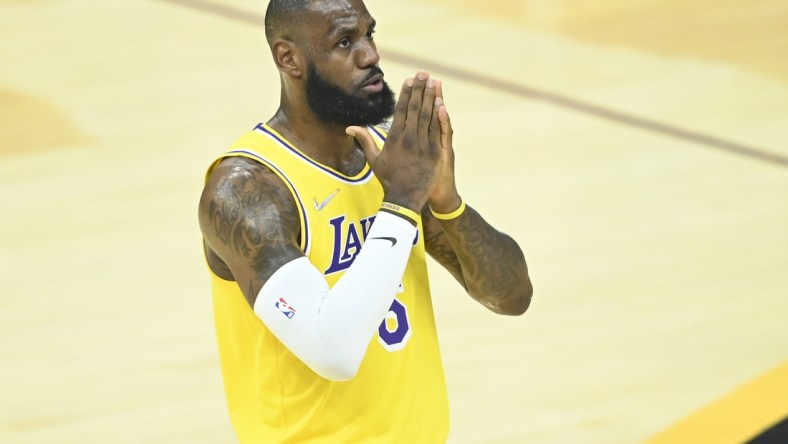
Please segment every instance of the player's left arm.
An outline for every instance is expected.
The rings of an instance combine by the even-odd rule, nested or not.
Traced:
[[[426,249],[431,256],[442,265],[463,285],[470,296],[495,313],[510,315],[521,315],[529,307],[533,290],[523,252],[519,246],[512,238],[496,229],[484,220],[482,216],[467,204],[461,214],[448,220],[434,217],[430,208],[440,214],[450,214],[461,208],[462,200],[457,191],[454,175],[454,155],[452,143],[453,132],[449,116],[443,107],[439,116],[442,129],[443,162],[441,177],[422,213]],[[438,94],[442,102],[442,85],[439,84]]]

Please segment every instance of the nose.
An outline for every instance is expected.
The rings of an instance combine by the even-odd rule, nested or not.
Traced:
[[[376,48],[374,41],[366,40],[360,49],[359,64],[361,68],[366,68],[377,65],[380,61],[380,57]]]

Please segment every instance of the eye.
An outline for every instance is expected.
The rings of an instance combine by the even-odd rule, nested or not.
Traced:
[[[339,41],[338,46],[342,48],[345,48],[350,47],[351,43],[350,39],[346,37]]]
[[[374,35],[376,31],[373,29],[372,29],[367,32],[366,37],[370,39],[374,39]]]

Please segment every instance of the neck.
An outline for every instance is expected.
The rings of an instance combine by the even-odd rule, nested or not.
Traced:
[[[293,112],[287,107],[282,105],[274,116],[268,121],[268,125],[282,135],[304,153],[319,162],[342,172],[348,168],[355,170],[353,166],[358,158],[360,150],[354,139],[345,133],[345,127],[338,125],[329,124],[319,119],[311,110],[307,111]]]

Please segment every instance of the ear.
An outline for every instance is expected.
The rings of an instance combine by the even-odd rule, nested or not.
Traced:
[[[304,72],[304,59],[299,48],[293,42],[281,39],[277,39],[272,45],[271,48],[275,63],[278,69],[285,74],[291,76],[300,78]]]

